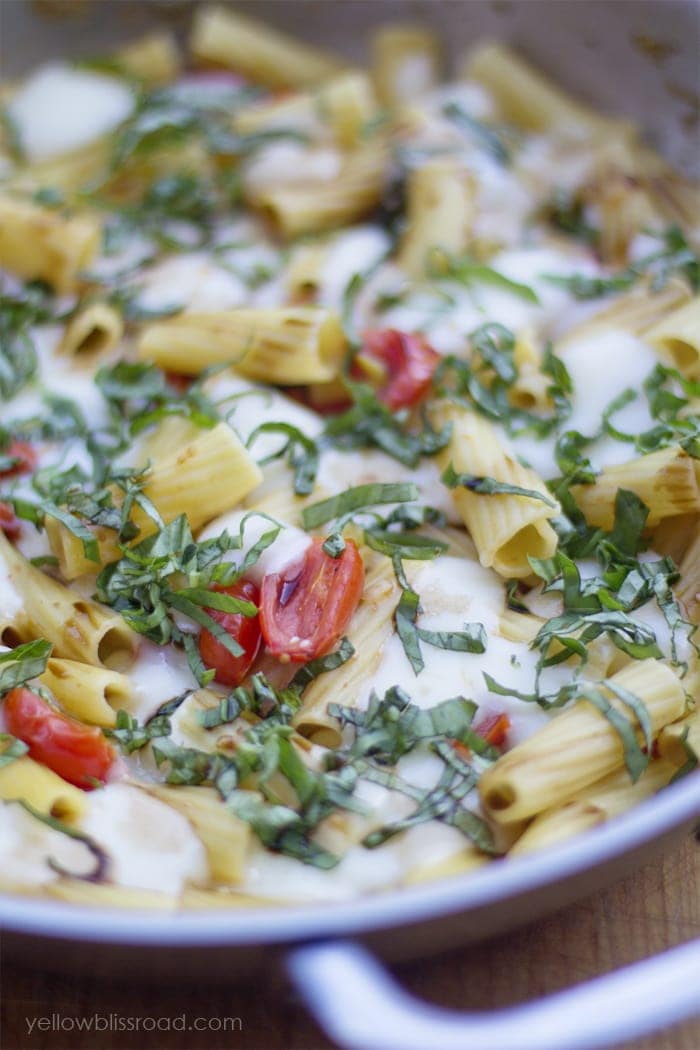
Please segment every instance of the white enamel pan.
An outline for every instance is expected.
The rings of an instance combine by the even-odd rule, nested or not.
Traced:
[[[491,1014],[459,1014],[419,1003],[398,988],[379,961],[414,959],[491,936],[536,919],[606,885],[665,850],[671,849],[700,822],[700,772],[696,772],[614,822],[544,853],[489,865],[488,870],[345,904],[168,915],[102,910],[0,895],[0,926],[4,958],[30,956],[46,965],[112,975],[134,972],[164,979],[225,973],[228,979],[280,964],[322,1027],[339,1046],[364,1050],[467,1050],[581,1050],[628,1042],[700,1013],[700,940],[545,999]],[[601,109],[627,114],[645,127],[650,141],[687,173],[699,173],[700,145],[691,102],[699,90],[700,5],[672,0],[465,2],[373,0],[263,0],[236,4],[273,23],[360,59],[367,28],[383,20],[419,20],[439,29],[456,55],[480,36],[498,37],[514,44],[565,87]],[[3,76],[13,76],[52,56],[100,53],[156,24],[187,25],[190,5],[176,0],[92,2],[76,17],[48,17],[23,0],[0,0],[0,60]],[[650,40],[667,46],[655,50]]]

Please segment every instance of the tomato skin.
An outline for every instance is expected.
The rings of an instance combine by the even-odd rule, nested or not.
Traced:
[[[9,504],[0,501],[0,529],[10,541],[15,541],[21,536],[21,525],[12,508]]]
[[[8,731],[28,745],[29,756],[47,767],[67,781],[84,790],[93,790],[95,780],[104,782],[116,760],[116,753],[98,727],[87,726],[58,712],[30,689],[19,687],[8,692],[3,702],[3,708]]]
[[[371,330],[364,335],[363,353],[374,358],[387,368],[388,380],[378,391],[378,398],[393,410],[414,407],[428,392],[440,356],[421,335],[405,333],[395,329]]]
[[[496,747],[502,747],[506,740],[507,734],[511,726],[511,721],[508,715],[504,713],[494,713],[483,717],[474,727],[474,732],[476,733],[490,744]]]
[[[307,662],[328,652],[344,632],[362,596],[364,585],[364,566],[356,544],[351,540],[345,540],[345,549],[337,559],[323,551],[323,538],[315,537],[300,561],[295,562],[280,572],[264,576],[261,589],[260,620],[263,638],[270,653],[284,662]]]
[[[195,377],[172,371],[166,371],[165,375],[167,381],[173,389],[179,393],[185,393],[193,384]]]
[[[258,653],[261,643],[261,629],[258,615],[247,617],[243,615],[207,608],[206,612],[245,650],[236,658],[206,629],[202,629],[199,636],[199,651],[204,664],[209,668],[215,670],[215,681],[233,687],[239,685],[250,669]],[[257,586],[250,581],[240,580],[228,586],[214,585],[211,590],[258,604],[260,599]]]
[[[35,450],[30,443],[21,440],[13,439],[3,454],[18,460],[15,465],[5,470],[0,471],[0,477],[4,478],[33,472],[37,465],[38,456]]]

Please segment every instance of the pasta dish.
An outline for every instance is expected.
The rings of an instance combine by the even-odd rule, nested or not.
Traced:
[[[54,61],[3,87],[0,168],[0,890],[101,905],[201,908],[334,901],[456,874],[540,850],[613,818],[697,767],[700,593],[700,204],[695,187],[644,144],[631,122],[589,110],[500,43],[473,46],[453,81],[444,82],[440,43],[428,30],[395,23],[375,32],[366,71],[223,8],[198,7],[184,57],[169,34],[159,32],[92,61]]]

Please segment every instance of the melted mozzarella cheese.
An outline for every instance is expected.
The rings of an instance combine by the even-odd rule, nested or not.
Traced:
[[[247,163],[244,177],[245,183],[257,192],[265,188],[308,181],[330,181],[339,174],[343,158],[337,149],[329,147],[310,149],[302,143],[286,141],[278,141],[261,149]]]
[[[385,231],[376,226],[359,226],[339,235],[333,242],[324,263],[318,294],[318,302],[335,310],[341,310],[344,295],[353,276],[366,274],[386,255],[391,246],[391,239]]]
[[[85,844],[48,826],[33,816],[18,803],[0,802],[0,856],[2,860],[0,871],[0,889],[23,889],[29,886],[39,886],[56,880],[60,873],[58,868],[77,876],[90,874],[95,868],[95,857]],[[56,866],[49,863],[50,858]]]
[[[0,623],[11,623],[23,608],[24,601],[23,597],[15,585],[10,568],[2,561],[0,565]]]
[[[197,684],[190,669],[184,652],[175,648],[158,646],[144,639],[140,645],[136,659],[127,673],[132,686],[132,692],[127,706],[130,713],[142,721],[152,717],[162,704],[189,689],[197,689]],[[188,622],[188,626],[191,630],[195,626]]]
[[[414,482],[420,489],[419,502],[443,512],[450,521],[457,523],[461,521],[454,505],[449,489],[441,482],[439,470],[433,459],[426,458],[415,468],[405,466],[381,451],[360,449],[350,453],[339,450],[327,450],[322,454],[317,478],[318,489],[328,495],[338,494],[348,488],[369,483]],[[391,507],[384,507],[386,514]]]
[[[248,442],[255,429],[263,423],[274,421],[292,425],[308,437],[316,438],[321,430],[324,423],[319,415],[285,396],[281,392],[252,383],[230,372],[221,372],[206,383],[207,394],[214,400],[244,443]],[[263,460],[283,447],[288,439],[285,435],[261,432],[250,449],[256,459]]]
[[[153,890],[171,894],[180,893],[187,883],[205,883],[209,876],[209,867],[204,847],[189,823],[180,813],[136,787],[125,784],[113,784],[89,794],[88,809],[81,823],[82,830],[96,841],[110,858],[109,876],[111,880],[122,886]]]
[[[169,258],[153,267],[144,275],[143,284],[137,299],[138,308],[154,311],[178,308],[206,312],[226,309],[243,305],[247,297],[246,287],[242,280],[233,274],[218,267],[203,253],[190,253]]]
[[[650,346],[626,331],[613,329],[595,333],[570,342],[561,352],[561,357],[570,374],[574,390],[572,414],[567,421],[567,427],[588,435],[595,434],[599,427],[602,414],[611,402],[626,390],[639,387],[658,362],[658,358]],[[654,425],[645,399],[639,398],[615,417],[614,422],[619,429],[638,433]],[[630,447],[622,445],[626,452],[623,458],[631,458]]]
[[[466,623],[482,623],[487,637],[487,645],[485,654],[473,654],[443,650],[421,642],[421,652],[426,667],[416,676],[398,636],[393,634],[385,644],[379,664],[371,679],[359,688],[356,704],[365,707],[373,690],[380,696],[389,688],[397,684],[408,693],[418,706],[428,708],[455,695],[462,695],[477,702],[482,713],[506,712],[514,723],[509,739],[513,742],[529,734],[547,721],[547,716],[538,706],[509,697],[491,696],[483,678],[485,672],[523,692],[532,691],[537,657],[525,644],[508,641],[499,635],[499,618],[504,609],[504,597],[501,582],[478,562],[447,556],[432,561],[408,566],[410,582],[420,597],[422,609],[418,623],[422,628],[435,631],[462,631]],[[548,683],[569,678],[569,670],[553,669]]]
[[[8,104],[9,115],[18,132],[23,151],[29,161],[38,161],[79,148],[112,131],[130,116],[135,104],[134,96],[123,80],[73,68],[60,63],[53,63],[43,67],[27,80]]]

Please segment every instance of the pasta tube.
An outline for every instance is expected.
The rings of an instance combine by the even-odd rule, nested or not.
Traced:
[[[571,98],[507,46],[496,43],[488,43],[479,47],[470,54],[465,70],[466,75],[484,85],[495,98],[503,117],[522,127],[536,131],[555,129],[580,129],[590,134],[628,134],[635,129],[628,122],[606,118]]]
[[[647,331],[664,319],[669,312],[688,302],[691,296],[688,286],[684,280],[673,277],[667,281],[662,289],[655,291],[646,283],[641,282],[639,286],[620,296],[613,302],[592,317],[570,328],[557,343],[558,350],[585,335],[600,331],[608,331],[612,328],[625,330],[635,335],[646,338]]]
[[[157,509],[166,524],[182,514],[186,514],[193,532],[197,532],[204,524],[235,506],[262,481],[262,472],[233,430],[223,422],[210,429],[202,430],[191,441],[158,459],[153,465],[143,492]],[[154,530],[154,522],[137,507],[134,513],[134,519],[141,530],[141,537]]]
[[[346,149],[357,145],[361,139],[363,131],[377,114],[377,102],[368,75],[360,71],[349,71],[332,78],[321,84],[317,90],[298,93],[289,98],[268,100],[240,109],[234,117],[234,128],[242,134],[253,134],[260,131],[278,129],[291,129],[309,133],[316,138],[331,137],[338,145]]]
[[[120,555],[115,532],[102,526],[91,526],[90,530],[98,546],[99,562],[87,558],[81,539],[72,532],[58,519],[46,517],[44,525],[51,552],[57,560],[60,573],[63,579],[71,581],[84,575],[96,573],[101,566],[117,560]]]
[[[0,530],[0,571],[5,571],[11,583],[23,601],[12,626],[4,631],[3,640],[13,642],[44,638],[53,643],[55,655],[100,667],[117,667],[132,659],[136,649],[136,637],[119,614],[71,590],[42,572],[23,557],[9,542]]]
[[[47,767],[25,755],[0,768],[0,799],[5,801],[22,800],[41,813],[48,814],[67,823],[74,823],[83,816],[86,806],[86,793],[63,779]]]
[[[180,70],[180,56],[174,36],[170,32],[157,31],[137,39],[118,51],[115,56],[121,69],[126,74],[133,77],[150,86],[155,87],[166,84],[176,79]]]
[[[692,300],[666,316],[646,331],[645,338],[658,352],[665,361],[688,378],[700,378],[700,296],[695,296]]]
[[[304,87],[321,82],[341,69],[343,64],[339,59],[227,8],[206,6],[197,9],[193,23],[190,46],[193,56],[200,61],[222,65],[233,69],[254,81],[273,88],[295,88]]]
[[[404,885],[410,886],[429,882],[435,879],[446,878],[474,870],[489,862],[489,857],[474,846],[468,844],[460,851],[440,861],[427,861],[410,869],[403,881]]]
[[[38,681],[47,687],[68,713],[84,722],[110,728],[116,724],[115,709],[126,708],[132,693],[131,682],[127,676],[118,672],[75,661],[51,657],[48,661],[46,669]]]
[[[441,258],[445,253],[450,256],[461,255],[466,251],[475,214],[475,184],[473,178],[458,163],[448,160],[436,160],[411,172],[408,181],[408,211],[407,228],[401,242],[397,261],[402,268],[416,278],[424,277],[439,267]]]
[[[696,535],[694,540],[687,549],[680,564],[680,578],[674,588],[677,598],[682,602],[689,620],[693,623],[700,623],[700,529]]]
[[[371,40],[372,74],[378,96],[382,104],[390,108],[401,106],[416,99],[435,86],[440,81],[443,62],[442,50],[437,36],[426,28],[404,24],[390,24],[381,27],[373,33]]]
[[[678,565],[682,562],[685,555],[700,532],[700,514],[691,512],[686,514],[664,519],[653,531],[652,541],[652,550],[664,556],[670,556]]]
[[[172,420],[150,451],[158,452],[152,464],[142,493],[154,506],[166,524],[182,514],[187,516],[191,528],[195,533],[213,518],[232,508],[259,485],[263,478],[262,472],[233,430],[224,421],[212,429],[200,429],[180,420]],[[99,562],[86,558],[81,539],[58,520],[47,518],[46,529],[52,551],[59,561],[59,567],[64,578],[70,580],[98,570],[99,566],[117,560],[120,554],[115,531],[99,526],[90,528],[98,545]],[[156,530],[156,522],[138,506],[134,506],[130,518],[139,528],[138,542]],[[169,438],[170,446],[166,452],[164,446]],[[115,502],[119,502],[120,494],[115,492]],[[190,440],[181,440],[188,433]]]
[[[513,357],[518,373],[509,392],[510,403],[515,407],[530,410],[534,409],[545,410],[550,406],[551,402],[548,390],[552,381],[542,372],[542,353],[531,331],[526,330],[518,334],[514,348]]]
[[[346,154],[340,169],[333,178],[271,187],[258,191],[254,187],[246,187],[246,195],[250,204],[260,210],[282,237],[289,238],[326,231],[360,220],[379,204],[383,193],[388,167],[388,156],[384,145],[375,140]]]
[[[186,314],[148,326],[142,334],[138,347],[140,359],[154,362],[161,367],[194,376],[212,365],[229,364],[246,377],[283,385],[331,380],[338,374],[347,346],[340,319],[335,313],[319,307],[283,307],[271,309],[240,309],[207,314]]]
[[[453,428],[448,446],[435,457],[442,470],[451,466],[457,474],[467,473],[477,478],[489,477],[499,482],[542,493],[546,501],[518,494],[482,494],[460,485],[453,490],[453,499],[475,543],[481,564],[492,568],[504,577],[527,578],[532,572],[527,557],[547,558],[555,553],[557,542],[556,535],[548,520],[558,513],[558,505],[553,503],[542,480],[532,470],[521,465],[504,450],[492,425],[475,414],[444,402],[434,412],[434,423],[440,427],[451,421]]]
[[[535,815],[549,808],[558,798],[575,796],[583,789],[619,769],[623,763],[623,744],[618,732],[603,714],[583,698],[554,718],[545,726],[507,753],[482,775],[479,787],[482,802],[486,810],[495,821],[506,824]],[[654,736],[666,725],[682,716],[685,708],[685,696],[682,684],[670,668],[652,659],[630,663],[611,678],[611,683],[631,693],[645,705]],[[609,698],[613,707],[629,721],[632,715],[613,694]]]
[[[84,186],[102,179],[107,175],[111,150],[110,140],[105,137],[93,141],[74,150],[36,162],[20,170],[12,183],[18,190],[31,191],[41,187],[50,187],[70,196]]]
[[[700,709],[696,709],[684,718],[663,728],[658,739],[658,752],[664,758],[678,766],[682,766],[688,758],[687,748],[690,747],[694,753],[700,756]]]
[[[636,783],[632,783],[625,769],[611,774],[579,793],[571,800],[539,815],[531,823],[509,852],[510,856],[523,854],[549,847],[600,825],[628,810],[656,793],[669,783],[677,767],[670,762],[662,759],[652,762]]]
[[[589,524],[609,530],[613,527],[617,492],[622,489],[634,492],[649,509],[647,524],[650,528],[666,518],[700,510],[700,469],[697,461],[676,445],[623,463],[604,468],[592,484],[571,486],[571,492]]]
[[[66,327],[59,348],[61,352],[71,356],[87,353],[98,353],[111,349],[119,343],[124,333],[124,323],[119,313],[112,307],[105,303],[92,303],[79,310]]]
[[[100,241],[100,224],[92,216],[82,215],[66,218],[58,212],[6,194],[0,194],[0,264],[23,279],[28,280],[40,279],[50,284],[59,292],[67,292],[74,289],[79,280],[80,272],[90,264],[96,255]]]

